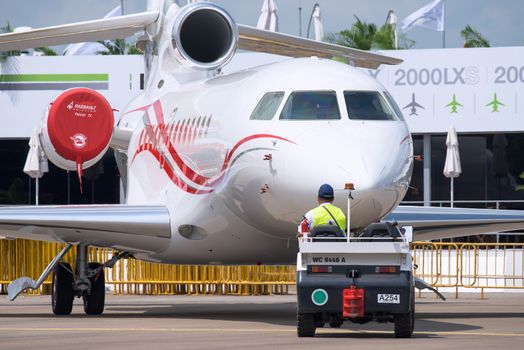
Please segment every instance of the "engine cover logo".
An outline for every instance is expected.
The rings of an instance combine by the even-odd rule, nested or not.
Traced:
[[[81,149],[85,147],[87,143],[87,138],[84,134],[78,133],[71,137],[69,138],[73,141],[73,146],[78,149]]]

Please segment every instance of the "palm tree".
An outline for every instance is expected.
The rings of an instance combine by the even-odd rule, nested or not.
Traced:
[[[21,55],[19,50],[14,50],[12,51],[8,51],[0,52],[0,63],[2,63],[6,61],[8,57],[17,56]],[[1,27],[0,28],[0,34],[3,33],[9,33],[13,31],[13,29],[8,21],[5,26]]]
[[[135,45],[128,44],[124,39],[117,39],[109,41],[100,41],[99,43],[103,45],[107,48],[107,51],[100,51],[99,54],[104,55],[129,55],[142,54],[142,52],[137,49]]]
[[[359,49],[364,50],[370,50],[372,45],[373,39],[377,31],[377,28],[375,24],[369,24],[360,20],[357,16],[355,16],[356,22],[352,26],[350,30],[346,29],[334,34],[330,33],[327,37],[327,41],[333,43],[340,45]]]
[[[41,47],[33,49],[36,51],[42,52],[44,56],[57,56],[57,53],[52,49],[48,47]]]
[[[461,32],[461,36],[465,39],[464,46],[465,48],[480,47],[490,47],[489,41],[479,32],[468,24]]]
[[[326,41],[336,44],[363,50],[388,50],[395,49],[394,36],[394,27],[390,24],[385,24],[379,28],[375,24],[362,21],[359,17],[355,16],[356,21],[352,26],[350,30],[343,30],[334,34],[327,34]],[[415,42],[401,35],[399,48],[410,48]]]

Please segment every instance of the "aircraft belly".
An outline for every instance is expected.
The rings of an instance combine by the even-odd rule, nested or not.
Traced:
[[[255,231],[249,232],[244,231],[241,239],[237,237],[232,239],[231,234],[223,232],[203,241],[184,241],[180,238],[173,240],[174,245],[171,245],[168,250],[160,254],[140,254],[136,257],[143,260],[155,262],[182,264],[241,264],[245,265],[268,264],[292,264],[295,262],[298,249],[296,239],[292,238],[289,243],[285,240],[274,239]]]

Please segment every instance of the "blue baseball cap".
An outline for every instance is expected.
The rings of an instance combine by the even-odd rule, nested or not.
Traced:
[[[326,199],[334,198],[334,191],[331,185],[327,184],[324,184],[320,186],[318,193],[318,197],[323,198],[328,198]]]

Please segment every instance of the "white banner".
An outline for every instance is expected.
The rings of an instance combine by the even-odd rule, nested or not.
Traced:
[[[524,132],[524,47],[500,48],[410,50],[384,51],[384,54],[401,58],[405,62],[396,66],[383,66],[377,70],[369,70],[392,94],[400,107],[413,133],[446,133],[452,124],[459,133],[470,132],[486,133],[501,132]],[[33,129],[41,119],[48,105],[62,90],[76,86],[92,87],[102,93],[110,102],[115,109],[121,110],[140,90],[140,75],[144,72],[142,56],[119,56],[19,57],[9,65],[0,65],[0,126],[0,138],[29,138]],[[238,54],[226,71],[272,62],[287,58],[264,54]]]
[[[26,56],[10,59],[5,63],[0,65],[0,138],[29,138],[34,127],[39,124],[49,104],[61,91],[75,87],[88,87],[96,90],[106,97],[114,109],[122,110],[129,101],[140,92],[140,85],[141,75],[144,71],[143,57],[138,55],[127,56],[58,56],[42,57]],[[118,112],[115,112],[115,120],[118,120]]]
[[[391,92],[402,111],[413,133],[446,133],[450,125],[455,125],[457,132],[524,132],[524,47],[501,48],[409,50],[389,51],[381,53],[405,60],[401,65],[393,66],[384,65],[375,71],[369,69],[369,74],[375,76]]]

